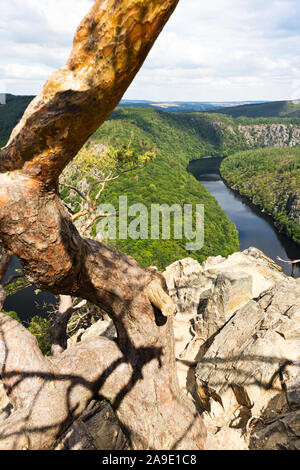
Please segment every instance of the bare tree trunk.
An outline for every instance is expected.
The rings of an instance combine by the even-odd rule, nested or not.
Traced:
[[[7,271],[12,260],[13,255],[11,253],[4,251],[0,259],[0,310],[2,309],[6,299],[6,294],[5,289],[2,283],[4,277]],[[1,256],[1,251],[0,254]]]
[[[52,356],[57,356],[63,352],[67,347],[67,326],[70,319],[74,311],[72,297],[68,295],[60,295],[59,304],[58,309],[52,317],[51,334],[51,352]]]
[[[277,255],[277,259],[282,262],[288,264],[292,265],[292,268],[291,277],[295,277],[295,274],[296,264],[300,264],[300,260],[298,260],[300,259],[291,261],[287,260],[284,260],[282,259],[278,256]]]
[[[76,305],[74,305],[72,297],[69,295],[59,295],[59,304],[58,309],[53,314],[51,320],[51,353],[53,357],[57,356],[67,349],[67,331],[68,323],[73,313],[82,308],[87,304],[86,300],[81,301]]]
[[[109,313],[117,328],[118,344],[103,338],[87,341],[51,359],[43,357],[31,335],[13,320],[0,314],[0,342],[5,358],[1,376],[16,410],[0,429],[0,449],[28,447],[33,450],[47,447],[79,416],[93,396],[102,396],[109,400],[134,449],[198,449],[203,447],[205,434],[202,423],[193,404],[181,396],[178,384],[174,354],[172,318],[164,316],[173,313],[164,278],[158,272],[141,268],[132,258],[98,242],[80,237],[58,195],[58,176],[88,138],[103,122],[117,104],[139,69],[158,35],[176,6],[178,0],[96,0],[92,9],[80,25],[75,36],[73,50],[66,66],[51,76],[41,94],[32,102],[11,137],[9,144],[0,155],[0,238],[8,249],[20,256],[26,275],[36,286],[56,294],[71,295],[91,301]]]
[[[6,299],[6,293],[4,288],[0,283],[0,310],[2,310],[4,304]]]
[[[7,271],[12,260],[13,255],[12,254],[8,252],[4,252],[2,255],[0,262],[0,281],[2,281]]]

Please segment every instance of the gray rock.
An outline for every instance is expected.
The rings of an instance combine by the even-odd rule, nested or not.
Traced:
[[[196,382],[195,395],[198,400],[199,407],[204,413],[204,421],[213,422],[215,426],[240,428],[248,432],[250,446],[259,441],[264,433],[264,448],[274,448],[275,435],[280,436],[283,448],[289,441],[292,448],[298,445],[299,431],[298,413],[300,400],[300,314],[300,280],[287,278],[258,298],[249,302],[236,312],[226,325],[216,334],[203,358],[199,362],[196,369]],[[254,426],[250,431],[248,427],[251,422],[266,429],[260,430],[255,439],[250,436],[258,432]],[[293,429],[291,438],[290,428]],[[285,415],[284,420],[280,415]]]
[[[191,258],[188,258],[178,261],[169,266],[163,274],[166,280],[170,296],[175,303],[178,312],[182,314],[186,314],[190,316],[194,316],[197,315],[199,303],[202,293],[206,290],[210,289],[212,285],[212,280],[208,279],[203,273],[203,269],[197,261]]]
[[[294,220],[300,224],[300,196],[295,194],[290,194],[285,209],[288,214],[288,217],[292,220]]]
[[[250,248],[242,253],[238,252],[226,258],[220,256],[208,258],[201,266],[195,259],[187,258],[174,263],[167,268],[164,274],[170,294],[180,314],[188,315],[192,317],[203,311],[214,287],[218,276],[228,277],[229,282],[233,284],[235,277],[249,278],[251,275],[253,284],[251,298],[256,298],[263,292],[287,277],[282,273],[282,269],[272,260],[259,250],[255,248]]]
[[[218,275],[210,294],[207,304],[202,316],[203,326],[203,336],[206,340],[216,333],[231,317],[237,309],[248,303],[252,298],[252,293],[253,283],[252,276],[248,275],[243,272],[226,272],[226,271]]]
[[[250,449],[265,450],[300,450],[300,410],[285,414],[279,417],[270,423],[266,425],[259,431],[255,431],[251,437],[250,444]]]
[[[129,443],[121,428],[113,410],[108,402],[103,401],[92,401],[83,415],[77,420],[73,424],[59,440],[53,446],[55,450],[129,450]]]
[[[180,387],[184,393],[193,387],[194,374],[187,362],[200,358],[205,351],[204,344],[208,337],[224,325],[236,310],[242,306],[252,298],[258,297],[261,293],[280,282],[286,277],[276,263],[265,255],[259,250],[252,248],[243,253],[238,252],[226,258],[220,256],[208,258],[201,266],[196,260],[189,258],[176,262],[169,266],[164,273],[170,295],[176,306],[177,313],[174,319],[175,354],[180,360],[177,365]]]
[[[243,125],[239,125],[238,128],[239,132],[244,135],[247,143],[251,146],[257,147],[258,146],[263,147],[268,146],[281,147],[294,146],[299,145],[300,141],[300,127],[296,125],[290,124],[277,124],[263,124]]]
[[[104,336],[112,339],[116,337],[116,330],[113,321],[108,318],[103,320],[102,319],[98,321],[86,329],[81,328],[70,338],[68,340],[68,348],[79,342],[83,341],[91,337]]]

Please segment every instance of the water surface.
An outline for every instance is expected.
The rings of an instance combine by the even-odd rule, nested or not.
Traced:
[[[240,249],[241,251],[252,246],[257,247],[283,267],[284,272],[289,275],[291,274],[291,266],[277,261],[276,256],[289,260],[300,259],[300,247],[286,238],[278,233],[273,224],[271,218],[263,214],[259,209],[225,185],[220,176],[219,169],[222,159],[219,157],[209,157],[196,160],[191,162],[188,169],[207,189],[217,200],[222,209],[226,212],[231,221],[236,225],[239,233]],[[43,292],[35,295],[35,287],[30,287],[12,296],[8,297],[4,305],[5,311],[13,310],[17,312],[22,321],[27,321],[35,315],[46,316],[47,312],[56,301],[55,297],[51,293]],[[12,274],[14,270],[20,268],[20,264],[16,256],[14,257],[6,277]],[[296,276],[300,278],[300,265],[296,265]]]
[[[252,246],[256,247],[278,263],[283,269],[286,274],[291,275],[291,266],[276,260],[277,256],[283,259],[288,260],[300,259],[300,247],[285,237],[279,234],[274,226],[270,217],[262,213],[259,209],[237,193],[226,186],[219,173],[219,169],[222,159],[219,157],[210,157],[198,160],[191,161],[188,169],[207,189],[217,200],[222,209],[226,212],[231,221],[235,224],[239,232],[240,250],[242,251]],[[300,265],[296,265],[296,277],[300,277]]]
[[[37,287],[31,286],[20,291],[12,296],[8,296],[4,304],[4,310],[17,312],[21,320],[26,323],[35,315],[46,317],[48,312],[52,310],[57,301],[53,294],[45,292],[40,292],[37,296],[35,292],[36,288]],[[17,257],[15,255],[3,281],[5,281],[10,276],[15,273],[15,269],[21,269],[21,265]]]

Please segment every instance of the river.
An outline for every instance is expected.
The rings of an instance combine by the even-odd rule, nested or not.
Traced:
[[[273,225],[271,217],[264,214],[256,207],[235,191],[231,190],[223,181],[220,175],[219,170],[222,158],[218,157],[210,157],[192,161],[189,166],[188,169],[206,188],[217,200],[222,209],[225,211],[229,218],[236,226],[239,233],[240,249],[241,251],[253,246],[259,249],[279,264],[283,269],[286,274],[291,275],[291,266],[276,260],[277,256],[283,259],[288,260],[300,259],[300,247],[285,237],[279,234]],[[296,277],[300,277],[300,264],[296,265]]]
[[[29,321],[32,317],[36,315],[44,317],[48,317],[47,313],[51,310],[53,310],[53,307],[56,303],[56,297],[50,293],[45,292],[35,293],[36,288],[32,286],[18,292],[12,296],[8,296],[4,304],[4,310],[17,312],[20,319],[25,323]],[[3,281],[5,281],[10,276],[15,273],[15,269],[21,269],[21,265],[17,257],[15,255]]]
[[[217,200],[219,204],[237,228],[239,233],[240,251],[254,245],[275,261],[277,256],[287,260],[300,259],[300,248],[295,244],[277,232],[270,217],[263,214],[259,209],[225,185],[220,176],[219,169],[222,159],[219,157],[210,157],[192,161],[189,166],[188,169],[207,189]],[[34,287],[30,287],[12,296],[8,297],[4,305],[4,309],[8,311],[13,310],[17,312],[22,321],[28,321],[32,316],[37,315],[45,317],[47,312],[56,301],[55,297],[51,293],[43,292],[36,295]],[[16,256],[13,260],[6,277],[14,272],[15,269],[20,268],[20,264]],[[291,275],[291,266],[284,263],[277,262],[282,266],[285,273]],[[296,277],[300,277],[300,266],[296,265]]]

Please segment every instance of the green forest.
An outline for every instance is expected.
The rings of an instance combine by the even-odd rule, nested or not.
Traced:
[[[135,258],[144,266],[155,265],[161,270],[174,261],[191,255],[200,262],[204,261],[208,256],[221,255],[225,256],[239,249],[238,235],[234,226],[219,206],[214,197],[186,170],[190,161],[209,155],[224,156],[234,155],[223,162],[222,173],[228,184],[253,199],[255,191],[255,202],[265,210],[273,215],[277,227],[297,242],[299,239],[299,227],[296,221],[290,219],[284,209],[286,201],[286,189],[291,187],[290,180],[294,181],[296,191],[296,178],[286,170],[283,181],[281,175],[274,179],[268,174],[271,163],[277,161],[287,151],[282,149],[249,151],[249,145],[239,127],[245,125],[278,123],[299,124],[300,120],[294,117],[284,119],[279,116],[283,108],[276,103],[265,103],[261,105],[250,105],[250,109],[261,106],[273,106],[273,111],[265,114],[274,116],[253,118],[242,116],[234,118],[230,115],[212,113],[170,113],[151,108],[133,107],[118,107],[104,124],[90,139],[85,146],[87,149],[99,143],[117,148],[130,142],[138,152],[155,152],[156,158],[142,169],[124,175],[119,179],[107,186],[100,202],[112,204],[118,209],[118,197],[127,195],[129,205],[143,202],[149,209],[151,204],[194,204],[205,204],[205,245],[200,251],[186,251],[186,239],[178,240],[149,240],[128,240],[107,241]],[[19,119],[32,97],[15,97],[7,94],[7,104],[0,107],[0,146],[6,144],[12,129]],[[260,192],[260,183],[268,178],[272,180],[269,192]],[[74,195],[64,190],[61,194],[67,204]],[[235,162],[244,162],[245,168],[235,166]],[[292,153],[298,151],[287,149]]]
[[[296,242],[300,244],[300,226],[299,222],[300,206],[300,147],[292,148],[267,148],[238,152],[231,156],[223,160],[220,170],[222,176],[231,188],[238,190],[239,193],[248,197],[253,203],[258,205],[266,212],[271,215],[278,230]]]
[[[156,158],[142,169],[123,176],[115,182],[109,184],[105,190],[103,202],[111,204],[118,209],[118,197],[126,195],[128,199],[128,205],[140,203],[144,204],[149,208],[152,203],[173,205],[174,204],[205,204],[205,245],[200,251],[188,251],[186,247],[187,239],[175,240],[173,236],[168,240],[112,240],[107,242],[117,246],[117,248],[131,255],[143,266],[153,265],[163,269],[172,262],[190,256],[202,262],[209,256],[221,255],[226,256],[237,250],[239,246],[237,230],[220,207],[214,197],[186,170],[189,162],[193,158],[200,158],[212,153],[222,155],[232,148],[243,148],[245,144],[240,136],[234,136],[224,128],[224,132],[213,125],[214,117],[203,114],[169,114],[158,110],[139,108],[119,108],[90,139],[86,145],[87,148],[99,143],[112,146],[119,146],[128,142],[141,151],[150,151],[156,153]],[[72,196],[65,190],[62,194],[67,204]]]
[[[243,116],[253,118],[262,117],[266,117],[295,118],[300,118],[300,103],[299,99],[294,101],[280,101],[255,104],[251,104],[228,107],[229,108],[223,108],[217,112],[223,113],[235,117]],[[214,110],[209,112],[215,112]]]
[[[10,136],[12,130],[21,118],[26,108],[33,98],[33,96],[17,96],[6,94],[6,105],[0,105],[0,148],[4,146],[7,142]]]
[[[134,107],[119,107],[93,136],[89,139],[84,148],[88,151],[96,146],[107,146],[118,149],[129,144],[139,154],[155,154],[154,160],[149,162],[142,168],[123,175],[115,181],[108,184],[99,202],[113,205],[118,210],[119,196],[128,196],[128,205],[142,203],[149,209],[152,204],[182,205],[187,204],[203,204],[205,209],[205,240],[203,248],[197,251],[190,251],[186,249],[187,238],[175,239],[172,230],[170,239],[104,240],[135,258],[143,267],[154,266],[161,270],[173,262],[188,256],[202,262],[210,256],[222,255],[227,256],[239,249],[238,232],[216,200],[196,178],[188,171],[193,171],[190,161],[211,155],[225,157],[221,167],[221,174],[230,186],[249,198],[272,216],[278,229],[300,244],[300,227],[296,220],[290,218],[288,210],[291,196],[300,196],[299,184],[300,176],[300,148],[269,148],[250,150],[244,136],[239,129],[240,125],[254,124],[293,123],[293,119],[261,117],[255,119],[243,116],[236,118],[226,114],[192,113],[170,113],[150,108]],[[5,145],[12,129],[17,123],[32,97],[15,97],[8,95],[6,106],[0,106],[0,146]],[[48,320],[34,317],[29,326],[39,342],[40,346],[45,353],[49,352],[49,327]],[[71,191],[63,189],[60,195],[68,206],[74,206],[79,198]],[[93,169],[91,165],[81,168],[81,176],[93,180]]]

